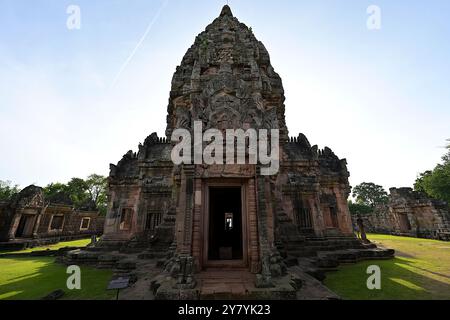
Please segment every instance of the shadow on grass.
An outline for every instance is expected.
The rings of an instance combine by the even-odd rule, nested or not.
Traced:
[[[433,279],[425,274],[434,272],[417,267],[415,259],[397,258],[391,260],[361,262],[354,265],[341,266],[338,272],[328,273],[325,283],[328,287],[345,299],[356,300],[445,300],[450,299],[450,286],[448,281]],[[367,267],[375,264],[381,268],[381,290],[369,290],[367,287],[367,280],[370,275],[366,273]],[[417,272],[413,270],[421,271]]]
[[[60,289],[64,290],[66,294],[62,299],[89,300],[104,300],[114,298],[114,293],[106,291],[106,287],[112,276],[112,272],[105,270],[98,270],[88,267],[81,267],[81,290],[68,290],[66,286],[67,279],[70,275],[66,273],[66,267],[54,262],[54,258],[44,257],[36,258],[4,258],[0,259],[0,299],[15,300],[33,300],[40,299],[47,295],[53,291]]]
[[[406,253],[397,249],[395,251],[395,255],[398,257],[410,258],[413,259],[417,257],[411,254]],[[381,246],[380,246],[378,247],[383,247]]]
[[[446,278],[450,280],[450,276],[442,273],[432,271],[416,266],[413,267],[419,270],[433,274],[441,277]]]

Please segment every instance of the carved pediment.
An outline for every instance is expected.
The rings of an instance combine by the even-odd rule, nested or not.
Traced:
[[[43,189],[37,186],[31,185],[24,189],[12,199],[12,206],[16,208],[24,208],[31,207],[35,208],[40,207],[44,207],[45,203]]]

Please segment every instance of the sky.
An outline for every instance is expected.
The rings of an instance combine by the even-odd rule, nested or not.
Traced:
[[[154,131],[164,137],[167,106],[172,76],[186,51],[200,32],[217,17],[226,0],[0,0],[0,180],[10,180],[22,187],[32,184],[44,186],[51,182],[66,182],[73,177],[85,177],[93,173],[108,175],[110,163],[117,163],[128,150],[137,151],[138,144]],[[373,182],[386,187],[411,187],[419,173],[434,168],[445,152],[443,147],[450,134],[450,0],[417,1],[399,0],[310,0],[296,1],[229,0],[234,16],[252,28],[257,38],[263,42],[271,55],[272,64],[283,80],[286,97],[286,118],[291,137],[303,132],[314,146],[329,147],[341,158],[346,158],[351,175],[350,183],[354,186],[362,182]],[[368,9],[373,4],[380,9],[381,29],[372,30],[367,27]],[[80,28],[67,28],[74,11],[66,12],[72,4],[80,9]]]

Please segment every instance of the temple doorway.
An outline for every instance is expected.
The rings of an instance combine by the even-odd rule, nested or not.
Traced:
[[[412,228],[407,214],[399,214],[399,217],[400,231],[404,233],[410,232]]]
[[[36,217],[33,215],[23,214],[20,219],[19,225],[18,226],[16,230],[15,237],[18,238],[27,238],[32,237],[35,219]]]
[[[244,260],[244,241],[243,232],[244,228],[242,192],[242,188],[240,187],[209,187],[209,194],[208,245],[207,255],[209,262],[216,263],[227,261],[231,262]]]

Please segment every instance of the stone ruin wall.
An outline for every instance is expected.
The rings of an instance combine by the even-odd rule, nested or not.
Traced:
[[[22,216],[26,215],[32,217],[32,226],[30,234],[26,235],[25,239],[36,240],[49,238],[74,239],[95,234],[100,235],[103,233],[104,217],[101,217],[97,211],[90,211],[76,210],[72,206],[61,204],[50,203],[44,197],[42,188],[34,186],[29,186],[23,190],[9,201],[0,203],[0,242],[7,242],[15,240],[17,230],[19,226]],[[63,216],[63,222],[62,229],[58,230],[50,230],[51,220],[54,215]],[[90,218],[89,226],[87,230],[81,230],[81,223],[83,218]]]
[[[447,203],[429,198],[422,193],[413,191],[411,188],[392,188],[390,191],[389,202],[385,205],[377,206],[373,214],[369,214],[361,215],[367,232],[407,236],[433,239],[450,240],[450,211]],[[356,217],[352,216],[353,222],[356,225]]]
[[[108,212],[105,223],[105,230],[101,245],[109,246],[120,245],[124,242],[136,241],[135,245],[144,244],[146,240],[137,238],[144,236],[151,236],[159,229],[164,234],[165,242],[170,243],[173,239],[173,217],[175,209],[175,200],[179,192],[176,181],[179,174],[175,169],[170,159],[171,146],[165,138],[159,138],[156,134],[152,134],[145,140],[144,144],[139,144],[139,153],[128,152],[117,165],[111,165],[108,183]],[[127,209],[131,215],[131,220],[128,226],[121,225],[121,220],[124,214]],[[166,230],[167,225],[171,226]],[[145,233],[151,231],[149,235]]]

